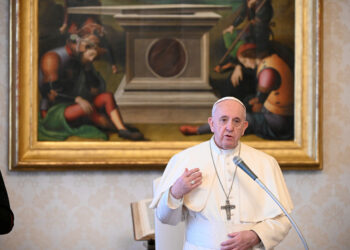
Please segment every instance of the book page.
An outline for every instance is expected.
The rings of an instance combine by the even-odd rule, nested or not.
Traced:
[[[136,202],[134,202],[131,204],[133,220],[134,230],[134,234],[135,240],[143,240],[154,239],[154,213],[153,209],[148,208],[152,199],[147,199]]]

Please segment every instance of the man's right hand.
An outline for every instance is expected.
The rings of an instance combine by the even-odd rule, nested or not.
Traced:
[[[57,97],[58,94],[57,91],[56,91],[52,89],[51,89],[47,95],[49,100],[52,102],[54,102],[56,97]]]
[[[231,33],[232,34],[235,28],[233,25],[230,25],[230,26],[225,29],[224,29],[222,33],[224,34],[227,33]]]
[[[181,199],[184,195],[188,193],[202,184],[202,173],[201,173],[199,168],[195,168],[189,170],[186,168],[183,174],[178,178],[170,189],[170,192],[173,197],[177,199]]]
[[[75,98],[75,102],[81,107],[86,114],[91,114],[93,112],[93,108],[91,104],[86,100],[83,98],[79,96]]]
[[[242,80],[243,76],[242,67],[241,65],[237,65],[234,70],[231,76],[231,82],[234,87],[237,87],[238,86],[240,81]]]
[[[220,250],[234,250],[232,249],[243,250],[250,249],[261,241],[258,235],[254,231],[250,230],[236,232],[228,234],[229,239],[221,243],[221,247]]]
[[[249,100],[249,105],[251,105],[251,108],[254,113],[261,112],[263,105],[264,104],[260,103],[258,97],[255,97]]]

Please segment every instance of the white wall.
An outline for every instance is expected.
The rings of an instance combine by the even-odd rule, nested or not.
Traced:
[[[15,227],[11,233],[0,237],[0,249],[115,249],[130,250],[143,249],[142,243],[133,241],[129,202],[151,196],[151,181],[161,173],[156,171],[148,172],[132,171],[112,172],[8,172],[8,137],[8,50],[8,1],[0,0],[0,91],[2,95],[0,102],[0,131],[2,140],[0,142],[0,166],[8,191],[12,207],[15,214]],[[350,0],[325,0],[323,19],[324,26],[323,33],[323,81],[323,126],[324,170],[317,172],[285,172],[285,177],[295,204],[293,215],[305,236],[311,249],[350,249],[350,188],[348,184],[350,163],[350,125],[350,83],[350,31],[348,25],[350,21]],[[294,231],[292,231],[278,249],[302,249],[302,245]]]

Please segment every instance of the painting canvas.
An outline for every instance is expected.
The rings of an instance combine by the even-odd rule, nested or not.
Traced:
[[[29,33],[19,26],[12,25],[12,31],[20,33],[18,46],[12,47],[12,97],[12,123],[20,126],[12,129],[11,158],[13,169],[56,169],[75,168],[163,167],[170,156],[180,150],[210,138],[211,132],[206,122],[211,113],[211,106],[218,99],[225,96],[235,96],[247,105],[247,119],[252,123],[242,140],[274,155],[283,166],[298,168],[297,162],[319,168],[319,148],[316,144],[312,152],[305,152],[306,140],[301,129],[305,115],[297,109],[304,105],[310,105],[309,100],[303,100],[302,85],[304,90],[318,91],[318,82],[303,82],[303,72],[296,63],[305,37],[300,38],[301,30],[315,24],[307,20],[299,20],[303,11],[294,0],[180,1],[170,0],[166,1],[70,0],[40,0],[33,3],[18,1],[11,6],[13,10],[24,8],[22,12],[13,12],[11,17],[13,25],[31,16],[36,17],[29,23],[35,32]],[[29,89],[16,87],[26,83],[16,61],[22,65],[25,58],[34,63],[25,73],[30,75]],[[312,107],[313,118],[308,126],[316,126],[318,134],[318,101]],[[306,9],[315,15],[319,14],[319,5],[310,4]],[[25,130],[21,124],[26,116],[33,122]],[[295,162],[287,156],[292,152],[298,155]],[[28,45],[23,44],[25,36],[34,42]],[[21,141],[21,135],[29,135],[30,141]],[[18,91],[22,91],[22,97],[18,98]],[[308,53],[314,55],[314,47]],[[320,139],[318,135],[309,140]],[[311,31],[313,37],[318,34]]]

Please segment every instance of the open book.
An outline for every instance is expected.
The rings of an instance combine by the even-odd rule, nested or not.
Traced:
[[[131,203],[131,208],[133,224],[134,236],[135,240],[147,240],[154,239],[155,235],[154,224],[154,213],[153,209],[149,208],[150,202],[151,204],[152,199],[146,199]]]

